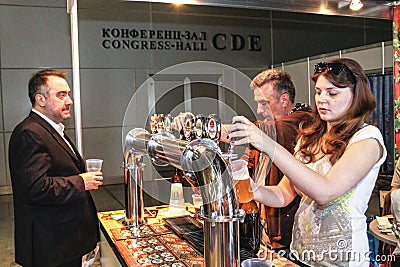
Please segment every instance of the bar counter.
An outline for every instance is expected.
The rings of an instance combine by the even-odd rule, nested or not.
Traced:
[[[147,267],[151,266],[158,267],[197,267],[204,266],[203,252],[201,248],[203,244],[201,241],[196,242],[196,239],[188,240],[183,236],[176,232],[168,225],[169,219],[174,220],[179,220],[183,219],[195,222],[192,227],[193,233],[196,233],[197,229],[196,225],[200,225],[200,230],[202,222],[194,218],[194,208],[191,204],[187,204],[187,215],[180,217],[168,217],[168,206],[145,207],[144,211],[146,223],[140,226],[137,233],[133,233],[132,228],[128,228],[124,225],[125,215],[125,211],[121,210],[101,212],[97,213],[100,222],[101,238],[101,263],[103,267],[115,266],[132,267]],[[279,267],[283,266],[292,267],[297,265],[287,259],[283,259],[276,253],[263,247],[267,260],[273,261],[273,266]]]

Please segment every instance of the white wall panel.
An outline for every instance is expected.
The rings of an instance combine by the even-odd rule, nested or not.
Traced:
[[[356,51],[350,52],[345,51],[342,53],[342,57],[348,57],[353,59],[357,61],[362,66],[364,70],[369,70],[382,69],[382,64],[383,60],[382,56],[383,56],[381,47],[375,47],[365,50]]]
[[[0,6],[0,29],[1,35],[0,44],[1,68],[29,68],[48,67],[69,68],[71,65],[71,54],[69,16],[66,11],[66,8],[61,8],[13,6]]]
[[[125,108],[124,126],[127,126],[127,130],[138,127],[143,128],[148,121],[148,116],[150,108],[149,105],[149,90],[151,86],[151,80],[149,80],[150,74],[154,74],[155,71],[143,69],[139,69],[135,71],[135,85],[133,93],[129,96],[128,103]]]
[[[2,82],[3,88],[8,88],[3,90],[3,94],[2,96],[4,100],[3,102],[4,106],[3,108],[4,120],[4,131],[11,132],[15,126],[25,118],[29,113],[32,107],[28,95],[28,83],[30,78],[33,73],[37,71],[33,69],[17,69],[13,70],[4,69],[2,72]],[[66,127],[70,128],[74,126],[74,122],[73,111],[72,115],[69,121],[65,123]],[[71,74],[68,74],[68,79],[71,88],[71,81],[70,83]]]
[[[381,44],[377,44],[373,46],[362,48],[362,47],[341,52],[341,57],[349,57],[359,62],[366,72],[371,71],[381,70],[383,67],[390,70],[393,66],[392,45],[389,41],[384,45],[383,50]],[[306,99],[308,92],[305,91],[307,84],[313,73],[315,64],[322,61],[327,61],[336,58],[340,56],[340,51],[317,57],[313,57],[309,62],[309,73],[304,73],[307,69],[307,59],[303,59],[293,62],[284,63],[284,69],[291,74],[296,86],[298,96],[296,96],[297,101],[309,102]],[[310,93],[311,105],[314,106],[314,94],[313,89],[315,84],[311,80],[310,89]]]
[[[118,177],[123,177],[123,169],[120,168],[123,162],[123,146],[121,140],[121,127],[111,127],[107,128],[95,128],[83,129],[83,141],[84,139],[83,154],[84,158],[100,158],[104,160],[103,165],[103,176],[105,177],[104,182],[106,184],[113,184],[122,182],[116,178]]]
[[[310,104],[312,104],[314,95],[312,91],[310,93],[309,88],[309,81],[310,77],[307,70],[308,70],[307,65],[307,61],[303,62],[302,62],[285,66],[284,65],[284,70],[288,72],[292,77],[292,79],[295,85],[296,91],[296,95],[295,102],[302,102]]]
[[[3,159],[5,163],[5,174],[6,172],[5,178],[6,184],[7,186],[11,186],[11,178],[9,168],[8,150],[9,146],[9,142],[11,135],[11,133],[5,133],[4,136],[5,143],[4,144],[4,159]]]
[[[0,118],[3,118],[3,92],[1,80],[0,81]],[[4,130],[4,123],[3,119],[0,119],[0,132],[3,132]],[[1,74],[2,72],[0,69],[0,77],[1,79]]]
[[[117,42],[129,39],[123,37],[119,38],[108,38],[108,33],[112,36],[116,36],[116,34],[113,35],[113,30],[130,29],[147,29],[151,26],[148,12],[131,10],[92,10],[80,9],[78,13],[79,23],[79,31],[81,68],[150,68],[154,63],[150,50],[138,49],[140,50],[130,49],[103,48],[102,44],[104,41]],[[103,34],[103,29],[105,29],[106,34]],[[163,60],[158,58],[156,61]]]
[[[32,107],[28,96],[28,81],[30,77],[35,70],[2,70],[2,79],[3,95],[3,99],[4,127],[4,131],[11,132],[17,124],[23,120],[29,113]]]
[[[0,4],[16,5],[20,5],[29,6],[27,5],[34,6],[44,6],[61,7],[65,7],[66,5],[66,0],[34,0],[36,1],[28,0],[0,0]]]
[[[393,68],[393,47],[391,41],[390,43],[385,45],[384,48],[384,62],[385,68]]]
[[[135,74],[133,70],[129,69],[83,69],[81,72],[81,91],[82,113],[82,124],[83,128],[100,127],[120,127],[122,124],[126,108],[131,98],[134,94],[136,90],[135,85]]]
[[[6,170],[8,170],[8,165],[6,165],[6,161],[5,157],[0,156],[0,186],[4,186],[9,185],[9,179],[6,177],[8,177],[6,174]],[[5,140],[5,134],[1,133],[0,134],[0,155],[4,155],[8,154],[5,147],[3,140]],[[8,145],[8,142],[7,143]]]
[[[254,100],[254,94],[252,89],[250,89],[250,84],[253,77],[250,77],[240,69],[228,68],[223,70],[223,74],[221,78],[221,86],[222,86],[233,93],[237,99],[233,98],[234,104],[231,109],[228,109],[225,104],[221,106],[225,109],[224,114],[221,118],[223,123],[231,123],[232,116],[240,115],[244,115],[249,116],[249,114],[244,114],[245,110],[251,110],[250,112],[255,118],[260,119],[264,118],[256,113],[257,106]],[[242,101],[238,101],[239,98]]]

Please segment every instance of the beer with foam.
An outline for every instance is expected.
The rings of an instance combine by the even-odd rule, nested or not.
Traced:
[[[246,203],[252,200],[253,198],[253,194],[252,189],[250,183],[250,177],[247,166],[247,161],[243,160],[234,160],[236,161],[232,161],[232,173],[235,185],[237,195],[239,203]]]

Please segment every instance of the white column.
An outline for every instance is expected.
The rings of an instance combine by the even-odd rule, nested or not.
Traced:
[[[83,155],[82,138],[82,133],[81,110],[81,103],[80,80],[80,76],[79,53],[79,49],[78,26],[77,0],[67,0],[67,13],[70,14],[71,32],[72,61],[72,67],[73,89],[72,91],[73,95],[74,107],[75,125],[76,139],[76,145],[78,150],[81,155]]]
[[[190,80],[187,76],[184,80],[184,102],[185,112],[192,112],[191,97],[191,87]]]

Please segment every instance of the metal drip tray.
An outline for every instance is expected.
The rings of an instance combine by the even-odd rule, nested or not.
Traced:
[[[164,218],[165,223],[172,231],[183,239],[187,242],[194,248],[204,257],[204,236],[203,225],[195,219],[188,215],[184,216],[174,217],[168,218]],[[255,257],[254,255],[246,250],[240,248],[240,261]]]
[[[184,216],[165,218],[163,219],[166,225],[176,234],[182,238],[198,251],[202,256],[204,253],[204,245],[203,228],[202,224],[190,216],[186,215]]]

